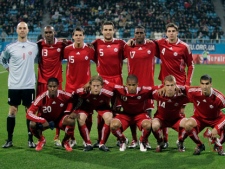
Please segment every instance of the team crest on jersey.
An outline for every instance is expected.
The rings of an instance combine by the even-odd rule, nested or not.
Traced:
[[[172,102],[171,99],[168,99],[167,103],[168,102]]]
[[[85,60],[88,60],[88,56],[85,56]]]
[[[179,54],[176,52],[174,52],[174,56],[177,56]]]
[[[127,97],[125,96],[121,96],[121,98],[123,101],[127,101]]]
[[[62,103],[61,102],[60,107],[63,107],[65,105]]]
[[[28,54],[31,55],[32,55],[32,51],[29,51]]]
[[[59,48],[57,48],[57,52],[60,52],[62,50]]]
[[[137,99],[141,99],[141,96],[137,96]]]
[[[215,107],[212,105],[208,106],[212,109]]]
[[[76,55],[80,55],[80,52],[77,52]]]
[[[114,48],[114,52],[118,52],[118,48]]]
[[[148,49],[147,54],[151,54],[151,50],[149,50]]]
[[[174,106],[178,106],[180,104],[176,103],[175,102]]]

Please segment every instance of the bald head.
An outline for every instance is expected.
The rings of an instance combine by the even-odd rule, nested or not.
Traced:
[[[27,24],[24,22],[20,22],[17,26],[17,31],[16,29],[18,36],[18,41],[19,41],[23,42],[27,40],[27,35],[29,31],[28,28]]]

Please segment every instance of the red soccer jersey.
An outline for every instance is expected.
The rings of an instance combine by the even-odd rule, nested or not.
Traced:
[[[66,77],[66,81],[65,90],[69,92],[72,92],[79,88],[83,87],[90,79],[91,75],[90,66],[90,60],[94,60],[94,51],[91,47],[90,49],[85,43],[84,46],[81,48],[75,48],[73,44],[72,44],[68,46],[67,46],[64,51],[64,58],[67,59]]]
[[[131,115],[136,115],[145,112],[146,108],[147,101],[148,99],[152,99],[152,93],[153,89],[150,87],[138,87],[137,89],[137,93],[135,94],[129,94],[126,87],[118,85],[115,85],[115,91],[117,95],[118,101],[121,105],[123,109],[124,110],[120,113]]]
[[[48,121],[54,121],[58,119],[64,112],[65,108],[66,109],[68,102],[72,101],[72,94],[66,92],[61,90],[58,90],[58,94],[57,97],[53,98],[50,98],[49,96],[49,92],[47,91],[38,96],[34,102],[32,104],[28,110],[26,116],[29,120],[39,123],[43,123],[47,120]],[[38,110],[38,116],[35,115]]]
[[[138,78],[138,85],[141,86],[153,86],[154,84],[154,77],[155,61],[156,51],[156,47],[155,43],[145,43],[141,45],[137,45],[137,44],[133,47],[131,47],[127,45],[125,45],[124,50],[124,54],[125,58],[127,58],[128,73],[129,75],[132,74],[137,76]]]
[[[161,120],[172,121],[177,120],[175,119],[180,119],[180,110],[183,106],[185,104],[189,102],[189,99],[183,94],[179,94],[172,97],[163,96],[159,96],[158,93],[154,92],[153,93],[153,99],[157,101],[157,110],[154,116],[160,118]]]
[[[61,81],[62,83],[62,66],[63,52],[66,45],[63,41],[60,41],[55,38],[54,43],[55,44],[48,45],[50,44],[46,44],[46,41],[42,39],[37,43],[39,48],[39,52],[38,76],[38,82],[46,84],[48,79],[51,77],[54,77],[58,79],[60,83]]]
[[[123,50],[125,43],[123,40],[117,39],[113,39],[113,41],[109,42],[105,42],[105,41],[101,39],[98,39],[93,42],[93,44],[96,52],[95,55],[95,61],[97,65],[97,72],[98,72],[100,76],[104,77],[105,76],[121,76],[122,72],[122,66],[124,57],[123,56]]]
[[[200,118],[208,120],[214,120],[221,117],[222,116],[222,112],[221,109],[225,108],[225,98],[223,94],[215,89],[212,88],[211,91],[211,95],[209,96],[204,96],[200,87],[189,87],[191,88],[186,88],[187,90],[187,95],[194,106],[194,115],[199,117]]]
[[[194,69],[194,65],[191,51],[188,45],[179,39],[176,43],[169,43],[167,39],[160,39],[156,41],[155,41],[158,45],[160,54],[161,64],[161,68],[159,76],[159,81],[160,79],[162,83],[164,79],[164,78],[169,75],[173,75],[176,79],[176,83],[179,85],[188,85],[188,87],[191,83],[192,78]],[[187,75],[185,71],[185,70],[187,66],[188,68]]]
[[[85,93],[83,88],[81,88],[77,89],[76,93],[83,99],[81,106],[77,109],[84,110],[87,112],[92,112],[94,110],[98,111],[99,110],[110,110],[110,102],[111,98],[113,95],[112,89],[108,87],[103,87],[99,95],[94,95],[90,93]]]

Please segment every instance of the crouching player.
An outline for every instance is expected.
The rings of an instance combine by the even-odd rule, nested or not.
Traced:
[[[148,99],[151,99],[152,88],[150,87],[138,87],[138,78],[134,75],[128,75],[126,83],[126,87],[118,85],[115,85],[114,89],[117,96],[118,101],[121,105],[123,110],[119,112],[118,112],[111,122],[110,128],[114,136],[118,137],[117,138],[120,142],[120,146],[119,150],[121,151],[125,151],[126,147],[126,142],[127,140],[123,133],[130,125],[137,125],[137,126],[142,133],[139,141],[140,143],[140,151],[144,152],[147,151],[147,146],[146,148],[148,138],[150,134],[151,128],[151,120],[149,116],[147,114],[145,110],[145,106],[147,103]]]
[[[80,106],[75,112],[78,116],[79,131],[85,143],[85,146],[84,151],[88,151],[93,150],[93,147],[90,138],[89,134],[90,134],[87,126],[89,121],[87,121],[87,119],[94,110],[98,113],[99,117],[100,115],[104,121],[104,124],[102,130],[101,138],[99,144],[99,150],[106,152],[110,150],[105,145],[110,133],[110,128],[109,126],[112,118],[112,114],[110,106],[110,102],[111,98],[113,95],[112,89],[104,87],[103,84],[103,79],[99,76],[93,76],[90,80],[89,84],[90,90],[91,91],[87,91],[83,88],[81,88],[77,89],[76,93],[80,96],[83,101]]]
[[[45,138],[42,133],[45,130],[49,128],[53,130],[56,127],[66,132],[63,140],[62,142],[62,146],[67,150],[65,151],[72,151],[72,148],[70,147],[69,140],[73,135],[75,122],[75,116],[70,115],[63,112],[67,109],[66,108],[68,103],[72,101],[72,94],[65,92],[61,90],[58,90],[59,84],[59,82],[57,78],[49,78],[47,84],[47,91],[38,96],[31,106],[28,110],[26,116],[26,118],[30,120],[30,128],[33,134],[38,140],[37,147],[36,145],[36,150],[38,151],[42,150],[42,149],[46,142]]]
[[[158,95],[158,93],[154,92],[153,95],[153,99],[157,101],[157,110],[152,121],[152,128],[153,134],[157,140],[158,144],[156,148],[156,152],[161,152],[164,146],[162,129],[167,127],[171,127],[172,128],[178,132],[178,138],[179,142],[177,143],[178,149],[178,151],[182,152],[186,150],[183,144],[185,138],[188,136],[184,128],[184,124],[187,119],[183,117],[180,115],[180,111],[184,104],[188,103],[189,101],[187,97],[182,93],[177,93],[175,89],[176,89],[176,80],[174,76],[170,75],[164,78],[164,87],[165,93],[162,95]]]

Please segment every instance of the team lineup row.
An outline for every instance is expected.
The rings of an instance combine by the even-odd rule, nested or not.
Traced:
[[[169,23],[166,27],[166,32],[167,38],[146,42],[145,35],[145,29],[141,26],[135,27],[135,37],[127,45],[123,40],[113,39],[114,31],[114,24],[108,21],[103,23],[102,28],[103,39],[98,39],[93,42],[93,48],[88,46],[84,42],[84,32],[82,28],[75,28],[72,36],[74,43],[66,40],[61,41],[54,37],[54,28],[47,25],[44,29],[45,38],[36,44],[27,41],[28,28],[26,23],[22,22],[18,24],[17,29],[18,37],[18,41],[7,46],[2,53],[0,61],[9,72],[9,78],[8,82],[9,89],[8,93],[10,109],[7,119],[7,124],[8,138],[3,148],[12,147],[12,138],[15,125],[15,116],[22,99],[24,107],[29,108],[33,100],[35,84],[34,63],[34,59],[37,54],[39,62],[38,67],[38,74],[37,95],[39,95],[47,90],[47,80],[51,77],[56,77],[59,81],[59,89],[62,89],[62,69],[61,60],[64,58],[68,60],[66,71],[66,83],[65,90],[70,93],[82,87],[89,81],[91,76],[90,67],[90,60],[93,60],[97,66],[97,72],[103,79],[115,84],[122,85],[122,65],[124,57],[128,59],[128,74],[137,76],[139,86],[154,86],[154,64],[155,56],[161,58],[161,69],[159,79],[163,82],[166,76],[170,75],[174,76],[178,85],[190,85],[194,68],[192,54],[187,44],[178,39],[178,28],[174,23]],[[101,140],[105,133],[100,133],[104,127],[109,130],[108,122],[102,125],[102,118],[98,117],[98,125],[103,127],[98,127],[99,131],[99,149],[108,150]],[[35,147],[30,130],[30,119],[27,120],[28,136],[28,143],[29,147]],[[149,115],[153,104],[149,98],[144,108]],[[137,143],[135,124],[132,130],[133,143]],[[163,142],[166,143],[169,138],[164,132]],[[71,111],[73,107],[70,103],[66,111]],[[87,117],[87,129],[92,122]],[[111,100],[112,105],[114,105],[116,98],[113,96]],[[202,145],[198,142],[197,149],[202,149]],[[56,140],[59,134],[59,128],[56,131]],[[181,116],[184,108],[182,107],[180,111]],[[184,71],[187,66],[188,68],[187,72]],[[80,130],[86,130],[80,126]],[[145,147],[147,143],[143,141]]]

